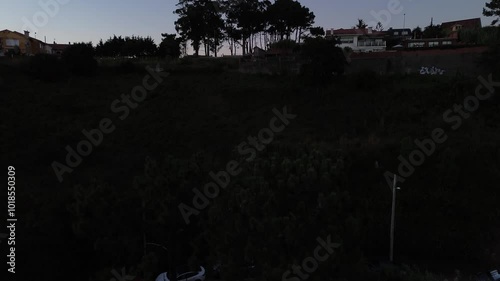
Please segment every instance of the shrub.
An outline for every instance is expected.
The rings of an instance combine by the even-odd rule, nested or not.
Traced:
[[[487,71],[488,71],[496,75],[498,75],[500,71],[500,44],[496,44],[491,46],[490,47],[487,51],[482,54],[480,59],[479,61],[479,65]]]
[[[354,75],[352,78],[355,85],[358,90],[376,90],[381,88],[382,82],[381,76],[379,74],[372,70],[362,70]]]
[[[269,49],[290,50],[295,51],[297,50],[299,46],[295,41],[291,40],[282,40],[277,42],[276,42],[269,45]]]
[[[119,73],[125,74],[126,73],[131,73],[136,72],[138,68],[137,67],[132,61],[128,60],[124,61],[123,61],[117,66],[116,71]]]
[[[6,56],[11,57],[20,56],[21,54],[21,52],[19,46],[14,46],[14,48],[13,49],[9,49],[5,54]]]
[[[334,74],[339,75],[344,74],[346,61],[345,56],[341,48],[337,47],[335,41],[321,38],[307,38],[302,47],[302,55],[309,63],[304,64],[301,70],[301,74],[312,79],[316,82],[323,83],[329,82]]]
[[[35,78],[45,81],[50,82],[54,82],[59,81],[66,78],[66,72],[62,63],[59,58],[53,55],[45,54],[38,54],[30,58],[28,72]]]
[[[94,58],[94,49],[91,43],[78,43],[70,46],[63,52],[62,57],[63,61],[69,69],[71,73],[86,76],[90,76],[95,74],[97,69],[97,62]]]

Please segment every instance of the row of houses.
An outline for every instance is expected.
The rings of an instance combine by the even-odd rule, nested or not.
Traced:
[[[347,47],[352,49],[355,52],[373,52],[384,51],[390,48],[398,49],[399,48],[409,49],[422,48],[429,48],[459,45],[459,31],[469,29],[480,29],[482,25],[480,17],[479,18],[469,19],[442,23],[441,27],[444,32],[445,36],[438,38],[429,38],[423,39],[412,33],[412,30],[408,28],[398,29],[390,29],[387,31],[378,31],[371,28],[333,29],[326,30],[326,37],[335,38],[340,42],[339,46],[343,48]]]
[[[70,44],[58,44],[54,42],[50,44],[29,36],[31,32],[27,31],[24,31],[24,34],[18,32],[5,29],[0,31],[0,56],[4,56],[13,53],[17,52],[22,55],[27,55],[29,56],[39,54],[49,54],[60,55]]]

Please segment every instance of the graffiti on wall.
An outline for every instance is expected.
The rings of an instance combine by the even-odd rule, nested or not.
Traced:
[[[423,75],[443,75],[445,71],[446,70],[443,70],[433,66],[431,67],[426,67],[422,66],[420,70],[420,74]]]

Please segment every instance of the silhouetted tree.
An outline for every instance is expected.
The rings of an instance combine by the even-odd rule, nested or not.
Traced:
[[[253,47],[254,43],[253,36],[263,31],[266,23],[265,16],[265,10],[269,3],[267,2],[262,2],[258,0],[249,0],[247,1],[234,1],[229,4],[226,16],[227,20],[226,23],[226,32],[233,42],[239,44],[242,48],[243,56]]]
[[[184,42],[190,41],[195,51],[195,55],[199,55],[199,49],[202,43],[204,45],[205,55],[209,55],[211,49],[216,57],[220,45],[224,38],[224,21],[222,17],[222,11],[210,0],[180,0],[174,13],[178,14],[179,18],[175,23],[176,29]]]
[[[421,39],[423,35],[423,33],[422,29],[418,26],[416,28],[412,30],[412,35],[414,39]]]
[[[497,17],[496,19],[492,21],[491,25],[495,25],[499,22],[500,18],[500,0],[489,0],[492,2],[484,4],[487,6],[484,8],[483,9],[483,15],[489,17]]]
[[[181,39],[177,38],[175,34],[172,34],[162,33],[162,41],[159,46],[158,51],[158,55],[161,57],[165,57],[167,56],[173,58],[177,58],[180,56],[181,52],[180,44]]]
[[[441,38],[445,35],[441,25],[434,25],[431,21],[431,24],[425,28],[422,35],[423,35],[423,38]]]
[[[268,21],[268,32],[277,36],[279,40],[287,39],[291,39],[291,35],[295,32],[295,41],[300,42],[302,34],[305,31],[314,24],[315,15],[306,7],[301,5],[298,1],[292,0],[277,0],[269,6],[266,12],[266,17]]]
[[[204,13],[205,13],[203,5],[201,5],[199,1],[189,0],[180,0],[177,6],[180,7],[173,12],[179,15],[178,21],[175,21],[175,26],[176,30],[179,34],[184,42],[190,41],[192,46],[194,50],[195,56],[199,56],[199,50],[205,34],[204,35],[205,30]]]
[[[121,36],[117,37],[115,34],[112,38],[110,38],[104,43],[101,38],[95,49],[96,56],[101,57],[131,56],[141,57],[148,56],[152,56],[156,55],[157,51],[157,47],[154,41],[150,36],[146,37],[134,36],[122,38]]]
[[[358,23],[353,27],[359,29],[364,29],[368,27],[366,23],[365,23],[363,19],[358,19]]]
[[[91,42],[87,43],[79,43],[73,44],[68,47],[63,51],[62,55],[62,59],[72,73],[86,76],[95,74],[97,67],[97,62],[94,58],[95,52]]]
[[[302,54],[309,62],[303,65],[301,72],[302,75],[311,79],[316,83],[327,83],[330,81],[334,74],[341,75],[344,73],[346,60],[345,56],[341,48],[337,46],[338,41],[317,37],[315,38],[306,38],[302,47]]]
[[[311,36],[316,37],[318,37],[325,36],[325,32],[323,28],[324,27],[312,27],[309,29]]]

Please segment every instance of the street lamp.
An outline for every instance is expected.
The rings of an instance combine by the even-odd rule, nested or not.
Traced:
[[[401,188],[396,186],[397,182],[397,176],[395,173],[393,181],[392,194],[392,205],[391,220],[390,239],[390,261],[392,264],[393,260],[394,240],[394,231],[395,217],[396,197],[396,191],[400,189]]]

